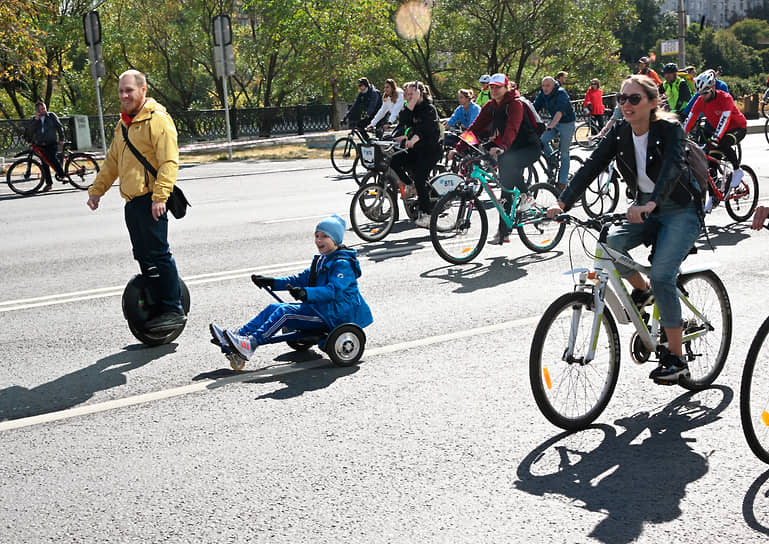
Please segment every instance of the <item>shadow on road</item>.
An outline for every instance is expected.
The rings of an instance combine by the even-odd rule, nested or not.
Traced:
[[[0,390],[0,420],[11,420],[54,412],[74,407],[90,399],[97,392],[127,384],[126,373],[175,351],[177,344],[172,343],[152,348],[141,345],[129,345],[122,351],[99,360],[94,364],[33,388],[13,386]]]
[[[686,492],[686,486],[704,476],[709,471],[709,460],[688,445],[696,439],[683,436],[687,432],[717,420],[733,398],[733,391],[729,387],[717,386],[705,391],[681,395],[656,413],[641,413],[617,420],[614,425],[624,428],[624,432],[618,433],[617,428],[604,424],[592,426],[578,433],[562,433],[547,441],[528,454],[518,467],[515,487],[534,496],[560,495],[571,499],[571,503],[591,511],[605,514],[603,520],[595,526],[588,536],[606,543],[626,543],[634,541],[640,536],[644,525],[671,521],[681,515],[680,503]]]
[[[357,250],[360,257],[365,257],[369,260],[379,262],[389,258],[399,257],[408,255],[430,245],[429,231],[422,229],[417,229],[411,221],[403,220],[394,224],[390,234],[395,234],[407,231],[413,231],[416,235],[409,238],[394,240],[387,240],[376,242],[353,244],[348,244],[348,246]]]
[[[453,291],[457,293],[469,293],[481,289],[491,288],[520,279],[528,274],[526,267],[554,259],[563,254],[560,250],[546,253],[535,253],[511,259],[503,256],[486,259],[487,264],[475,262],[460,266],[450,265],[432,269],[422,273],[419,277],[435,279],[442,279],[449,283],[455,283],[459,286]]]
[[[755,481],[748,490],[743,501],[743,516],[748,526],[758,532],[769,536],[769,484],[769,470],[760,475]]]
[[[711,250],[711,245],[716,248],[720,246],[736,245],[741,241],[750,237],[750,223],[734,223],[724,226],[705,225],[709,237],[702,236],[697,240],[696,247],[700,250]]]

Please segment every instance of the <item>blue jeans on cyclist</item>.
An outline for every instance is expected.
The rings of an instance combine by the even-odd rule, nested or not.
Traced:
[[[540,146],[535,144],[519,148],[510,148],[499,157],[499,180],[502,191],[502,203],[504,211],[510,216],[513,200],[512,194],[513,188],[517,188],[522,194],[526,194],[528,187],[527,181],[524,177],[525,171],[538,159],[540,152]],[[510,230],[500,217],[498,236],[502,239],[506,238]]]
[[[570,146],[575,130],[575,121],[558,123],[554,128],[546,130],[540,137],[544,150],[545,155],[548,160],[553,156],[554,152],[549,143],[557,133],[560,137],[560,142],[559,146],[560,156],[560,169],[558,182],[565,185],[568,181],[570,157],[569,152]]]
[[[681,308],[676,292],[676,279],[680,266],[699,236],[702,228],[702,223],[698,215],[697,205],[693,200],[682,207],[668,198],[644,223],[625,223],[611,228],[607,241],[608,246],[629,256],[628,251],[642,244],[647,239],[650,228],[656,228],[656,247],[652,261],[650,275],[650,281],[660,316],[660,324],[664,327],[672,328],[681,326]],[[618,263],[614,264],[622,277],[630,277],[636,272]],[[650,193],[639,193],[635,203],[642,206],[649,201]]]

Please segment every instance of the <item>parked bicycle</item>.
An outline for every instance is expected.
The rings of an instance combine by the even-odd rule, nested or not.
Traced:
[[[545,252],[555,247],[562,237],[566,225],[551,220],[546,217],[546,210],[557,202],[558,195],[552,185],[545,183],[536,184],[529,187],[527,193],[533,202],[527,210],[519,210],[522,194],[516,187],[509,196],[514,200],[510,214],[506,213],[501,203],[492,190],[490,184],[496,180],[495,173],[486,170],[475,164],[468,180],[457,177],[455,184],[443,183],[440,188],[441,177],[433,179],[433,189],[444,193],[432,211],[430,225],[430,237],[436,252],[445,260],[453,264],[467,263],[479,255],[486,242],[488,231],[488,220],[484,203],[477,196],[479,185],[486,192],[507,228],[517,230],[523,244],[532,251]]]
[[[759,328],[751,344],[742,373],[740,393],[740,410],[743,432],[750,448],[757,457],[765,463],[769,463],[769,316]],[[763,226],[769,230],[769,225]]]
[[[11,164],[6,173],[6,180],[11,190],[22,195],[32,194],[39,190],[43,185],[52,183],[51,172],[56,170],[45,156],[41,147],[32,144],[29,149],[17,154],[16,157],[21,157]],[[64,142],[61,157],[66,177],[62,182],[71,184],[78,189],[86,190],[90,187],[99,170],[98,164],[92,155],[84,152],[70,152],[71,142]]]
[[[570,431],[585,428],[603,412],[615,390],[620,368],[620,340],[616,323],[631,324],[635,330],[629,349],[634,363],[658,362],[666,342],[656,303],[649,314],[646,308],[637,308],[615,268],[615,261],[621,261],[623,265],[648,275],[651,269],[607,246],[606,242],[610,225],[626,220],[625,214],[612,214],[584,221],[568,214],[562,214],[556,219],[576,225],[573,232],[582,231],[582,247],[588,256],[594,259],[593,269],[575,269],[567,272],[578,277],[574,290],[559,297],[546,309],[535,331],[530,351],[529,370],[530,383],[535,400],[541,412],[554,425]],[[689,366],[689,375],[681,376],[677,383],[688,390],[701,390],[712,384],[723,369],[729,350],[732,331],[732,314],[728,294],[720,278],[706,265],[680,270],[677,279],[678,294],[682,308],[683,349]],[[585,245],[584,235],[590,230],[599,231],[595,250],[591,253]]]

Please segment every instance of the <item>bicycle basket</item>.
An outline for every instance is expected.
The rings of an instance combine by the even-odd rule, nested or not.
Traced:
[[[361,155],[360,155],[363,166],[368,169],[373,169],[376,163],[376,154],[378,150],[381,155],[381,151],[379,151],[378,146],[372,145],[361,145],[360,148]]]

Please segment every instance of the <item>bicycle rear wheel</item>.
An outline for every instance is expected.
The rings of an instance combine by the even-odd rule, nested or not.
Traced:
[[[759,329],[751,344],[743,370],[740,392],[740,410],[743,432],[750,448],[760,460],[769,463],[769,318],[767,318]]]
[[[517,229],[521,241],[528,249],[539,253],[548,251],[556,246],[560,241],[565,231],[565,224],[546,218],[546,210],[557,203],[558,195],[552,185],[545,183],[541,183],[530,187],[527,194],[536,201],[529,210],[516,214],[518,224]]]
[[[430,236],[433,246],[438,254],[446,261],[453,264],[461,264],[469,262],[477,256],[485,245],[488,229],[488,221],[485,209],[482,201],[475,197],[471,188],[447,193],[436,204],[430,217]]]
[[[7,171],[6,179],[9,186],[15,193],[23,195],[29,195],[39,190],[46,178],[46,174],[41,163],[37,159],[26,157],[13,162]]]
[[[605,214],[612,213],[616,208],[619,202],[619,196],[620,192],[618,176],[614,169],[610,175],[608,170],[605,170],[592,182],[588,186],[582,196],[582,206],[587,215],[594,218]]]
[[[530,383],[535,400],[542,414],[554,425],[570,431],[582,429],[591,424],[603,411],[611,398],[617,382],[620,364],[620,343],[618,331],[613,318],[607,309],[602,314],[597,336],[593,337],[593,321],[595,317],[592,292],[570,292],[556,299],[546,310],[536,328],[531,347],[529,363]],[[593,343],[596,347],[594,359],[587,363],[584,358]],[[572,354],[567,356],[569,345],[573,346]]]
[[[379,241],[388,235],[395,221],[397,201],[393,197],[392,193],[379,183],[366,183],[360,187],[353,198],[350,207],[350,217],[352,228],[360,238],[366,241]]]
[[[354,162],[357,156],[357,149],[354,140],[350,137],[345,137],[335,142],[331,149],[331,159],[332,165],[340,174],[351,174],[353,171]]]
[[[769,143],[769,118],[767,118],[767,119],[764,126],[764,133],[766,141]]]
[[[679,385],[689,390],[701,390],[711,385],[720,374],[726,361],[730,347],[732,332],[732,316],[730,302],[726,289],[719,277],[711,269],[690,274],[678,276],[678,284],[687,297],[681,303],[683,328],[683,346],[685,354],[695,356],[694,360],[689,361],[690,377],[679,379]],[[693,312],[692,307],[700,311],[705,321]]]
[[[592,133],[591,124],[589,121],[585,121],[576,126],[574,134],[574,140],[581,148],[590,149],[596,146],[597,140],[591,139]]]
[[[90,155],[83,153],[74,153],[68,158],[65,168],[65,172],[71,184],[77,188],[84,190],[88,189],[92,184],[99,171],[98,163]]]
[[[748,165],[740,165],[744,173],[742,180],[739,186],[729,190],[725,201],[726,211],[733,220],[740,222],[749,219],[752,215],[757,205],[759,196],[758,179],[754,171]]]

